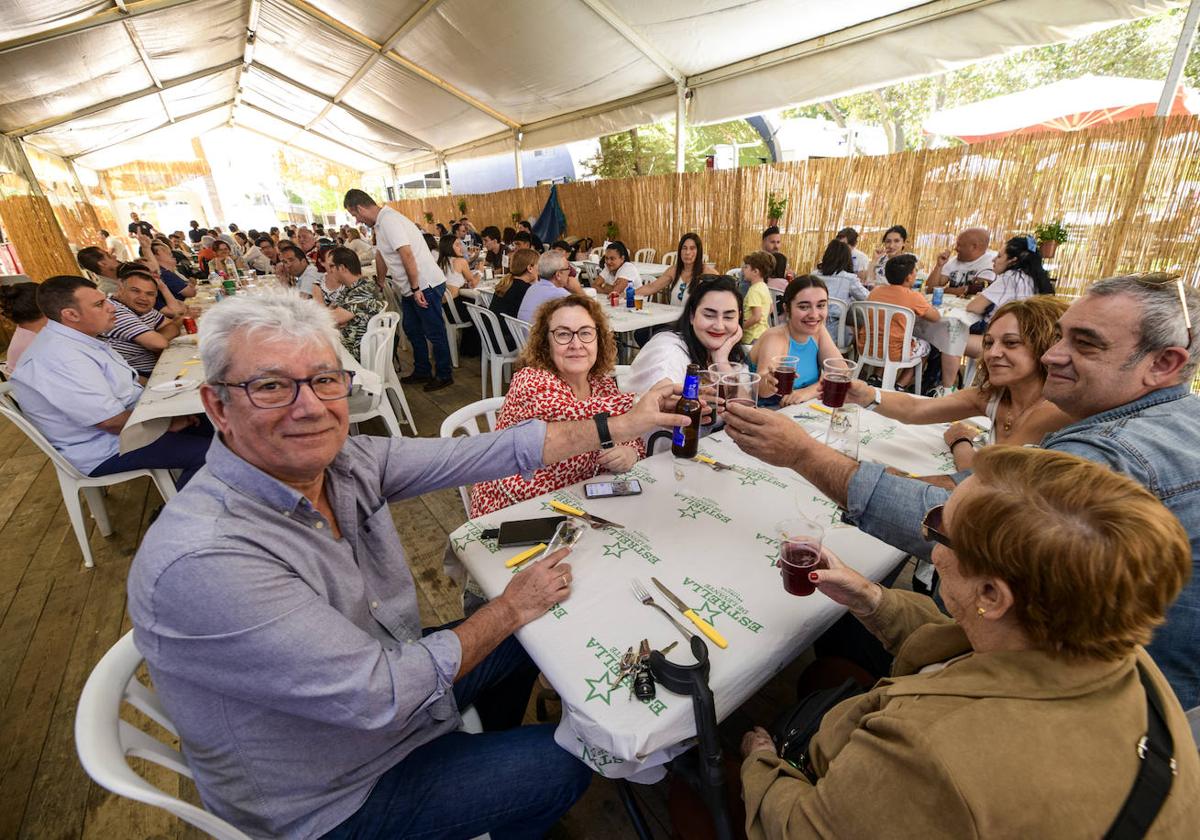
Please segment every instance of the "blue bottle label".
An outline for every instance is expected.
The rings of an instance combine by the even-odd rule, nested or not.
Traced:
[[[942,287],[938,287],[933,290],[932,297],[932,304],[936,307],[942,305],[944,297],[944,291]]]
[[[685,445],[685,441],[684,432],[682,427],[674,427],[672,435],[672,441],[673,445],[681,447]]]
[[[699,376],[686,376],[683,388],[683,397],[687,399],[698,399],[699,395]]]

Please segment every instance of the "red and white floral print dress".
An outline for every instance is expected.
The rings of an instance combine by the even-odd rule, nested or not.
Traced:
[[[503,405],[497,417],[497,429],[503,429],[529,419],[540,419],[548,422],[590,419],[602,410],[617,416],[628,411],[636,399],[635,395],[619,392],[614,377],[588,377],[592,395],[587,400],[579,400],[564,381],[554,373],[540,368],[526,367],[514,374]],[[519,475],[475,484],[471,492],[471,516],[476,517],[596,476],[600,471],[598,450],[581,454],[538,470],[527,480]],[[640,458],[645,456],[644,442],[639,439],[619,445],[635,447]]]

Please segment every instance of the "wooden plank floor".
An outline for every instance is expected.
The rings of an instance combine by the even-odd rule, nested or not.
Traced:
[[[85,680],[98,659],[130,627],[125,594],[126,572],[151,514],[161,501],[147,479],[111,487],[106,502],[116,532],[107,539],[92,530],[90,541],[96,568],[85,571],[51,464],[12,424],[0,421],[0,838],[37,838],[43,840],[134,838],[192,838],[205,836],[164,812],[110,794],[88,780],[75,755],[73,732],[76,703]],[[465,519],[457,490],[448,489],[392,507],[417,585],[422,616],[426,624],[442,623],[461,616],[460,592],[440,572],[447,534]],[[598,777],[584,798],[554,832],[561,838],[633,838],[612,784]],[[445,415],[480,398],[479,360],[464,357],[454,386],[430,395],[415,387],[406,391],[421,436],[436,436]],[[665,784],[636,790],[657,837],[667,837]],[[138,763],[147,778],[169,792],[198,803],[193,786],[170,772]],[[128,719],[152,731],[155,724],[131,714]]]

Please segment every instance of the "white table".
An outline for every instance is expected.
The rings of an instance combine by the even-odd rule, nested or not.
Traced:
[[[204,414],[198,386],[176,392],[160,393],[153,390],[154,386],[181,378],[203,383],[205,374],[197,343],[197,336],[184,336],[174,339],[160,355],[146,386],[119,436],[119,451],[123,454],[148,445],[165,433],[174,417]],[[381,391],[381,378],[365,368],[339,342],[337,346],[340,361],[344,368],[355,372],[354,389],[351,394],[352,408],[355,399],[368,399]],[[209,297],[198,302],[202,310],[213,304]],[[243,289],[238,294],[254,293]]]
[[[459,289],[459,296],[477,303],[481,291],[490,297],[494,294],[497,280],[488,280],[480,280],[476,287],[472,288],[465,285]]]
[[[665,762],[686,748],[695,731],[691,700],[658,687],[658,697],[647,705],[629,698],[628,685],[610,686],[622,652],[646,637],[657,650],[675,640],[681,643],[668,657],[679,662],[692,661],[685,639],[656,611],[639,603],[631,592],[630,579],[637,578],[665,605],[649,578],[654,575],[724,634],[730,645],[724,651],[710,644],[711,680],[718,719],[726,717],[827,629],[845,611],[820,593],[802,598],[784,592],[777,567],[776,524],[798,509],[827,523],[826,544],[846,562],[874,580],[884,578],[903,558],[903,553],[841,522],[837,506],[794,472],[766,466],[741,452],[721,431],[701,441],[701,451],[739,469],[721,473],[697,464],[677,483],[669,452],[639,462],[628,476],[641,480],[644,493],[638,497],[585,501],[581,484],[467,522],[451,535],[451,547],[489,598],[498,596],[513,575],[503,563],[522,549],[502,548],[480,538],[480,531],[506,520],[554,515],[546,503],[553,497],[624,525],[623,529],[588,530],[570,558],[574,580],[571,597],[519,631],[516,635],[562,698],[564,714],[555,735],[557,743],[605,776],[652,783],[663,775]],[[862,456],[917,474],[953,471],[953,461],[941,437],[945,426],[908,427],[866,411],[862,415]],[[829,416],[802,406],[781,409],[816,435],[823,435]]]
[[[642,277],[644,282],[655,279],[665,272],[669,266],[668,264],[656,263],[633,262],[628,263],[634,266]],[[579,260],[571,263],[578,269],[587,268],[593,276],[598,275],[602,267],[601,263],[593,260]]]
[[[961,297],[946,295],[939,310],[942,317],[938,322],[931,322],[924,319],[917,319],[914,334],[924,339],[945,354],[960,357],[964,355],[970,328],[983,318],[966,310],[969,300]]]

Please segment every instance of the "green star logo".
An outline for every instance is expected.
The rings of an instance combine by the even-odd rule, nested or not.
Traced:
[[[745,486],[750,485],[757,486],[758,481],[761,477],[760,475],[749,471],[743,471],[740,480],[740,485]]]
[[[706,599],[703,605],[696,612],[710,624],[715,626],[717,617],[722,614],[720,610],[714,606]]]
[[[694,520],[698,518],[699,509],[691,505],[685,507],[678,510],[680,518],[690,518]]]
[[[611,695],[616,687],[611,684],[611,674],[606,670],[596,679],[584,679],[589,688],[588,694],[585,698],[585,702],[595,699],[599,699],[607,705],[611,705]]]
[[[452,538],[453,547],[455,552],[459,552],[463,550],[467,544],[471,541],[469,537],[465,535]]]
[[[613,544],[603,546],[603,556],[613,556],[619,558],[629,549],[629,545],[622,545],[619,541]]]

